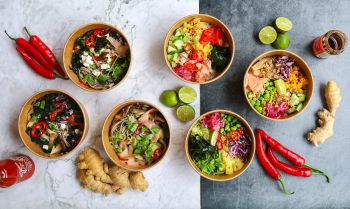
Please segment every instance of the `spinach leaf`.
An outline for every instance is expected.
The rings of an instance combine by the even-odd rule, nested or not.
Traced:
[[[229,47],[227,47],[213,46],[212,51],[211,49],[211,54],[212,68],[217,71],[220,71],[224,69],[228,64],[230,60],[230,52]]]
[[[100,74],[102,75],[99,75],[96,79],[100,84],[105,85],[106,84],[109,77],[106,75]]]
[[[105,36],[101,36],[103,37],[96,37],[95,47],[94,48],[95,52],[99,52],[102,48],[106,47],[106,46],[108,43],[107,37]]]

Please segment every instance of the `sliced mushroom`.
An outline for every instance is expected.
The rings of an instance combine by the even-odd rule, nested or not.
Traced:
[[[59,145],[53,147],[50,153],[50,154],[54,154],[59,153],[62,151],[62,147],[61,144],[57,144]]]

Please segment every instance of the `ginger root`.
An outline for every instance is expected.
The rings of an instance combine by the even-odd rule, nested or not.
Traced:
[[[99,153],[95,149],[91,148],[87,148],[79,154],[77,168],[78,166],[78,178],[85,188],[90,189],[96,192],[102,193],[108,195],[113,192],[115,192],[118,194],[122,194],[126,192],[130,187],[135,190],[145,192],[148,187],[148,183],[144,176],[141,172],[130,173],[126,170],[115,165],[109,166],[103,160]]]
[[[336,109],[339,107],[341,99],[342,99],[341,96],[340,89],[337,84],[333,81],[329,81],[326,86],[325,92],[325,96],[328,109],[323,108],[317,113],[318,117],[318,122],[320,126],[315,129],[307,134],[307,139],[311,142],[316,146],[320,146],[319,145],[324,143],[327,139],[333,136],[333,125],[334,127]]]
[[[146,191],[149,185],[142,172],[136,172],[129,175],[129,179],[131,187],[135,190],[143,192]]]

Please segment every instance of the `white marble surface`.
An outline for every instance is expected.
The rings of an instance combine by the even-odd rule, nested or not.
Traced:
[[[32,157],[36,164],[36,170],[34,175],[31,179],[0,192],[0,208],[108,208],[200,208],[200,179],[187,162],[184,152],[184,136],[190,124],[184,124],[176,120],[173,109],[167,108],[161,105],[158,100],[159,94],[166,89],[179,87],[186,84],[173,76],[166,66],[162,54],[163,41],[167,31],[175,21],[186,15],[198,12],[198,0],[160,1],[107,1],[95,0],[87,1],[83,0],[67,1],[60,0],[48,1],[44,0],[36,1],[15,1],[0,0],[0,17],[1,31],[0,58],[1,68],[0,79],[2,86],[0,92],[0,132],[1,138],[0,159],[19,153],[25,153]],[[113,107],[127,99],[142,99],[153,103],[163,110],[170,121],[173,137],[170,151],[164,160],[157,166],[144,173],[150,183],[149,191],[142,193],[130,191],[121,196],[114,194],[107,197],[82,189],[76,177],[75,161],[78,151],[90,145],[98,149],[105,156],[101,142],[101,128],[103,120]],[[16,52],[14,45],[2,32],[5,28],[13,36],[24,36],[23,26],[27,26],[34,34],[38,34],[54,51],[60,61],[62,57],[62,49],[67,38],[74,29],[86,23],[95,21],[107,22],[115,25],[123,30],[132,44],[133,52],[133,65],[130,73],[126,81],[115,89],[104,93],[92,93],[84,91],[76,86],[70,81],[64,81],[57,79],[53,81],[46,80],[33,73],[25,64]],[[90,127],[87,137],[78,150],[62,160],[49,160],[38,158],[27,150],[19,137],[17,129],[17,118],[21,107],[28,97],[37,91],[49,88],[62,89],[74,95],[84,105],[88,112],[90,120]],[[195,103],[198,117],[199,109],[199,97]],[[199,91],[200,86],[192,86]]]

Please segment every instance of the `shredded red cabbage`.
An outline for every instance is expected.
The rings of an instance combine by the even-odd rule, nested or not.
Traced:
[[[266,116],[271,118],[275,118],[277,119],[282,117],[286,114],[288,110],[288,106],[286,102],[284,101],[280,101],[282,102],[275,103],[265,106],[266,114]]]
[[[223,123],[222,118],[220,114],[221,113],[215,112],[217,113],[213,113],[206,116],[201,120],[201,123],[202,127],[208,128],[209,130],[214,131],[219,131],[220,129],[220,128],[224,127],[224,121]]]
[[[183,66],[179,65],[177,66],[173,69],[175,73],[186,80],[193,81],[195,80],[195,73],[187,70],[183,67]]]
[[[284,81],[288,79],[292,70],[292,67],[294,63],[294,60],[288,56],[276,55],[274,58],[274,64],[280,65],[280,71],[281,79],[285,80]]]
[[[251,145],[251,141],[250,137],[246,134],[241,134],[239,138],[240,139],[230,141],[229,144],[229,153],[233,158],[238,157],[242,159],[245,163],[247,161]]]

